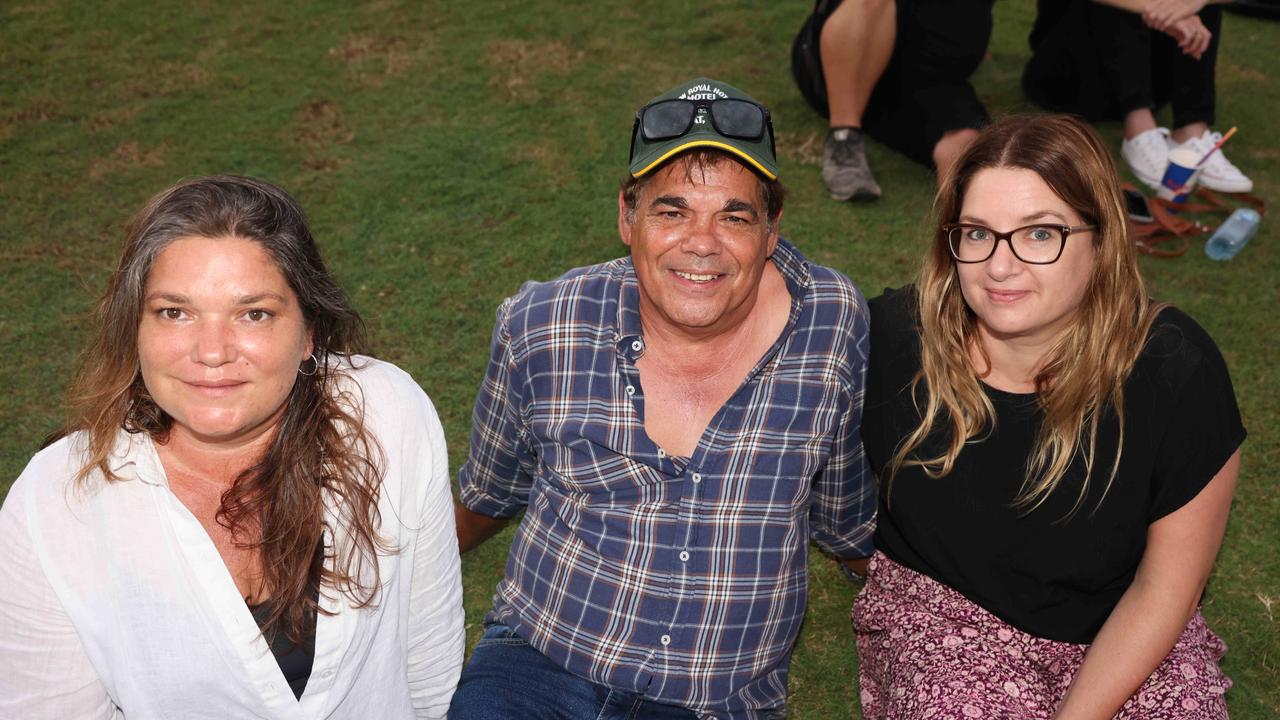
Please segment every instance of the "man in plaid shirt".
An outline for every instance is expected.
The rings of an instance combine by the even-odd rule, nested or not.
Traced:
[[[636,114],[629,175],[619,194],[619,231],[630,256],[523,287],[497,310],[490,363],[476,402],[469,458],[460,472],[459,542],[464,551],[484,541],[524,510],[486,626],[454,697],[450,718],[779,718],[785,715],[788,662],[806,605],[808,539],[859,573],[870,555],[876,497],[859,434],[867,344],[867,310],[858,288],[836,271],[810,263],[777,233],[783,205],[768,110],[731,86],[701,77],[656,98]]]

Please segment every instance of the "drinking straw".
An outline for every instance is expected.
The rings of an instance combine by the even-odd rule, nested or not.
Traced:
[[[1237,131],[1237,127],[1233,126],[1220,138],[1210,150],[1206,152],[1204,156],[1200,159],[1194,167],[1198,168],[1205,163],[1210,156],[1221,148]]]

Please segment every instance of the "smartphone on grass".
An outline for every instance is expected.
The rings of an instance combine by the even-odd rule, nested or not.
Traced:
[[[1128,216],[1133,220],[1137,222],[1146,223],[1153,222],[1154,218],[1150,210],[1147,199],[1141,192],[1126,187],[1123,191],[1124,199]]]

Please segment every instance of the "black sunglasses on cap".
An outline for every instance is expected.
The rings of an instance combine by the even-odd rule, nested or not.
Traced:
[[[690,132],[695,123],[701,123],[699,109],[705,109],[713,128],[721,136],[745,140],[761,140],[767,131],[769,138],[769,146],[773,147],[773,130],[768,109],[751,101],[726,98],[709,100],[672,99],[659,101],[644,107],[637,113],[632,138],[631,154],[634,155],[635,142],[638,135],[648,142],[656,142],[680,137]]]

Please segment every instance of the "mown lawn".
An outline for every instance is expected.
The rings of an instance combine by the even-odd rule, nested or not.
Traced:
[[[825,124],[807,109],[788,77],[789,45],[808,3],[471,0],[277,3],[13,0],[0,6],[0,346],[6,351],[0,374],[0,493],[61,417],[61,398],[84,340],[91,304],[106,282],[128,215],[153,193],[185,176],[225,171],[263,176],[293,191],[307,208],[328,259],[368,321],[378,354],[407,368],[434,398],[447,430],[454,468],[466,454],[469,408],[482,373],[494,307],[526,278],[545,278],[623,253],[615,229],[617,183],[624,170],[632,113],[642,101],[683,79],[706,73],[745,88],[774,109],[784,180],[791,189],[783,229],[813,260],[846,271],[869,295],[909,280],[920,251],[921,221],[931,201],[932,176],[875,144],[869,154],[887,196],[876,205],[841,205],[826,199],[816,168]],[[1234,717],[1260,720],[1280,715],[1280,563],[1280,492],[1280,403],[1277,225],[1273,217],[1236,261],[1213,264],[1196,248],[1181,259],[1143,261],[1155,295],[1183,306],[1215,336],[1230,365],[1249,434],[1235,508],[1204,612],[1231,647],[1224,666],[1237,683],[1228,696]],[[1280,52],[1280,24],[1228,15],[1219,65],[1220,129],[1240,125],[1229,156],[1255,178],[1259,195],[1279,201],[1280,151],[1273,143],[1280,93],[1273,75]],[[846,615],[854,593],[828,563],[814,555],[810,615],[792,666],[791,707],[794,718],[857,717],[855,655]],[[977,75],[978,89],[995,113],[1028,109],[1017,87],[1034,3],[999,3],[991,55]],[[464,560],[468,618],[474,634],[501,570],[510,531]],[[1118,126],[1101,128],[1118,145]]]

